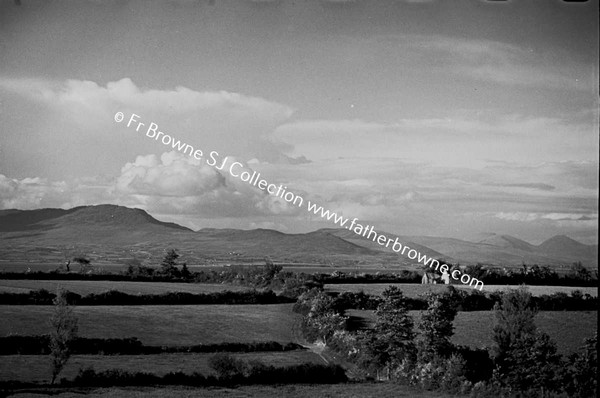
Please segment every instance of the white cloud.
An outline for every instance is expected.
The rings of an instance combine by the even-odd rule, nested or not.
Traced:
[[[9,155],[5,161],[13,167],[48,177],[83,176],[103,174],[114,175],[122,164],[141,153],[160,153],[165,149],[162,145],[144,136],[144,131],[136,132],[116,123],[113,118],[116,112],[139,114],[147,127],[152,122],[158,124],[161,130],[206,152],[213,150],[247,159],[254,158],[273,161],[287,161],[281,150],[288,149],[284,143],[275,145],[266,134],[290,118],[294,110],[290,107],[260,98],[224,91],[198,91],[185,87],[163,90],[139,88],[129,77],[103,85],[90,81],[70,80],[59,82],[36,79],[1,78],[0,88],[16,93],[44,106],[31,122],[33,134],[27,137],[27,146],[20,145],[22,132],[9,130],[5,139],[5,150]],[[32,153],[40,154],[38,163],[45,166],[35,170],[30,160]]]
[[[491,159],[528,164],[554,160],[597,160],[598,156],[596,148],[597,132],[590,127],[555,118],[538,118],[509,115],[503,117],[469,116],[459,115],[454,117],[431,119],[404,119],[394,123],[377,123],[360,120],[300,120],[279,125],[273,134],[274,139],[294,148],[287,152],[291,156],[305,156],[312,160],[334,159],[340,157],[364,158],[369,157],[386,157],[409,160],[427,164],[452,166],[479,167]]]

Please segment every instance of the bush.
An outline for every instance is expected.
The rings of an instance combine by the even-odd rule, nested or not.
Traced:
[[[229,354],[219,353],[209,358],[208,362],[210,367],[216,372],[219,378],[226,380],[243,377],[245,372],[246,367],[246,363],[241,360],[236,358]]]
[[[162,377],[150,373],[134,372],[129,372],[117,369],[112,369],[98,372],[91,368],[80,369],[79,373],[72,382],[62,379],[60,384],[90,387],[91,386],[123,386],[176,385],[209,386],[240,384],[294,384],[307,383],[314,384],[321,383],[326,384],[345,382],[347,378],[343,369],[337,365],[303,364],[280,367],[269,366],[257,361],[246,362],[227,356],[215,356],[213,364],[224,377],[205,376],[195,373],[190,375],[180,372],[170,373]]]
[[[184,292],[172,292],[150,295],[133,295],[114,290],[110,290],[100,293],[93,293],[83,296],[70,292],[65,292],[65,298],[68,304],[81,306],[90,305],[181,305],[204,304],[268,304],[291,303],[296,300],[286,297],[276,295],[272,290],[262,291],[253,290],[233,292],[227,291],[199,294],[195,294]],[[0,305],[52,305],[55,295],[44,289],[22,293],[0,293]]]

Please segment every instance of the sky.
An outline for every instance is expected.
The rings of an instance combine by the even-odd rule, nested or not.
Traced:
[[[508,234],[536,244],[555,235],[566,235],[588,244],[598,243],[598,2],[442,0],[370,1],[191,1],[37,1],[0,1],[0,209],[62,208],[107,203],[142,208],[160,220],[176,222],[191,228],[270,228],[293,234],[336,225],[156,141],[114,120],[115,112],[140,115],[141,120],[208,153],[213,150],[260,173],[264,178],[341,215],[393,234],[440,236],[478,241],[489,233]]]

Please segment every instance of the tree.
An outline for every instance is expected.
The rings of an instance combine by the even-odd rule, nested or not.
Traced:
[[[71,355],[70,346],[73,340],[76,338],[78,329],[78,320],[74,314],[72,309],[68,304],[66,298],[67,294],[66,290],[58,289],[54,302],[54,311],[50,320],[51,329],[50,338],[50,355],[52,359],[52,379],[51,384],[54,384],[57,377],[67,363]]]
[[[504,293],[501,301],[495,305],[495,312],[498,323],[494,328],[493,337],[496,344],[495,351],[495,365],[494,378],[499,384],[518,391],[536,390],[560,390],[559,380],[561,365],[561,357],[557,353],[556,345],[547,334],[537,330],[534,320],[537,311],[533,308],[531,294],[524,288]]]
[[[91,262],[91,260],[82,255],[81,256],[77,256],[73,258],[73,261],[79,264],[80,266],[80,271],[85,271],[90,264]],[[67,270],[69,270],[68,264],[67,266]]]
[[[430,292],[425,295],[428,305],[427,310],[423,312],[418,327],[421,333],[417,338],[417,342],[418,360],[422,362],[429,362],[437,358],[446,358],[451,355],[453,346],[450,340],[454,331],[453,322],[457,313],[456,301],[450,294],[432,293]]]
[[[382,299],[375,312],[377,318],[373,330],[366,335],[364,344],[372,360],[372,364],[378,367],[384,367],[393,363],[398,364],[404,360],[413,360],[415,352],[413,327],[414,322],[408,311],[407,301],[401,290],[394,286],[389,286],[382,294]]]
[[[169,249],[166,254],[161,263],[161,273],[171,276],[175,276],[178,274],[177,263],[177,259],[179,258],[179,254],[173,249]]]
[[[208,361],[209,365],[218,375],[222,379],[226,380],[241,376],[243,375],[246,367],[245,362],[229,354],[225,353],[219,353],[210,357]]]
[[[499,358],[510,348],[511,344],[520,338],[534,333],[536,329],[534,319],[537,311],[532,304],[531,294],[525,288],[521,288],[503,294],[501,302],[496,303],[494,307],[495,315],[497,323],[493,330],[493,338],[496,344],[495,353]]]
[[[592,276],[589,270],[584,267],[581,262],[575,262],[571,267],[570,274],[574,276],[577,279],[587,281],[591,280]]]
[[[346,325],[347,317],[344,317],[335,307],[335,303],[333,299],[325,293],[321,291],[319,292],[312,298],[310,310],[306,317],[306,325],[312,329],[322,340],[327,345],[327,339],[331,336],[338,330],[344,330]]]
[[[588,397],[597,397],[598,363],[598,351],[597,332],[593,337],[585,340],[585,343],[580,352],[572,355],[569,360],[569,366],[566,379],[567,383],[566,390],[569,396],[581,398]]]

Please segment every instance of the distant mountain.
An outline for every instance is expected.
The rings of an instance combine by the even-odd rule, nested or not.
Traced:
[[[353,242],[357,245],[370,248],[369,249],[391,253],[392,252],[391,248],[386,248],[371,239],[358,235],[351,231],[346,229],[325,228],[317,231],[318,232],[325,233],[336,236],[349,242]],[[448,256],[416,242],[398,237],[399,242],[404,246],[407,246],[418,251],[423,254],[436,259],[442,259],[451,260]],[[388,238],[396,239],[397,235],[379,230],[378,233],[382,234]]]
[[[479,241],[479,243],[492,245],[493,246],[501,247],[509,249],[515,249],[527,251],[534,251],[535,247],[529,243],[520,239],[518,239],[508,235],[498,235],[494,234]]]
[[[478,242],[471,242],[450,238],[416,236],[404,238],[421,244],[444,254],[462,264],[482,263],[503,266],[511,265],[517,266],[523,263],[556,266],[570,266],[573,262],[581,261],[585,266],[598,267],[597,245],[586,245],[568,238],[569,242],[562,239],[556,241],[552,237],[549,243],[536,246],[514,237],[506,235],[498,235],[492,234]]]
[[[545,241],[536,247],[540,251],[561,257],[566,255],[570,257],[587,256],[597,256],[597,252],[598,248],[597,245],[585,245],[566,236],[562,235],[557,235]]]
[[[14,232],[28,230],[46,230],[60,228],[78,228],[82,226],[111,227],[134,229],[144,228],[148,225],[154,225],[167,228],[190,231],[190,229],[177,224],[158,221],[142,209],[130,208],[114,205],[98,205],[96,206],[80,206],[68,210],[58,209],[18,210],[0,210],[0,232]]]
[[[273,261],[312,264],[333,264],[351,266],[374,266],[392,269],[415,269],[417,262],[345,229],[328,228],[302,234],[289,234],[267,229],[242,230],[209,228],[194,231],[174,223],[159,221],[143,210],[113,205],[79,206],[71,209],[0,210],[0,265],[4,262],[58,262],[72,252],[82,253],[92,257],[96,264],[122,264],[133,257],[156,263],[168,248],[176,248],[190,265],[211,263],[264,261],[269,256]],[[578,260],[586,266],[597,267],[597,246],[585,245],[565,236],[556,236],[537,246],[508,235],[486,234],[480,241],[472,242],[451,238],[420,236],[397,236],[402,244],[433,258],[461,264],[478,263],[505,266],[519,266],[523,263],[558,266],[567,266]],[[396,238],[394,234],[378,231],[390,238]]]

